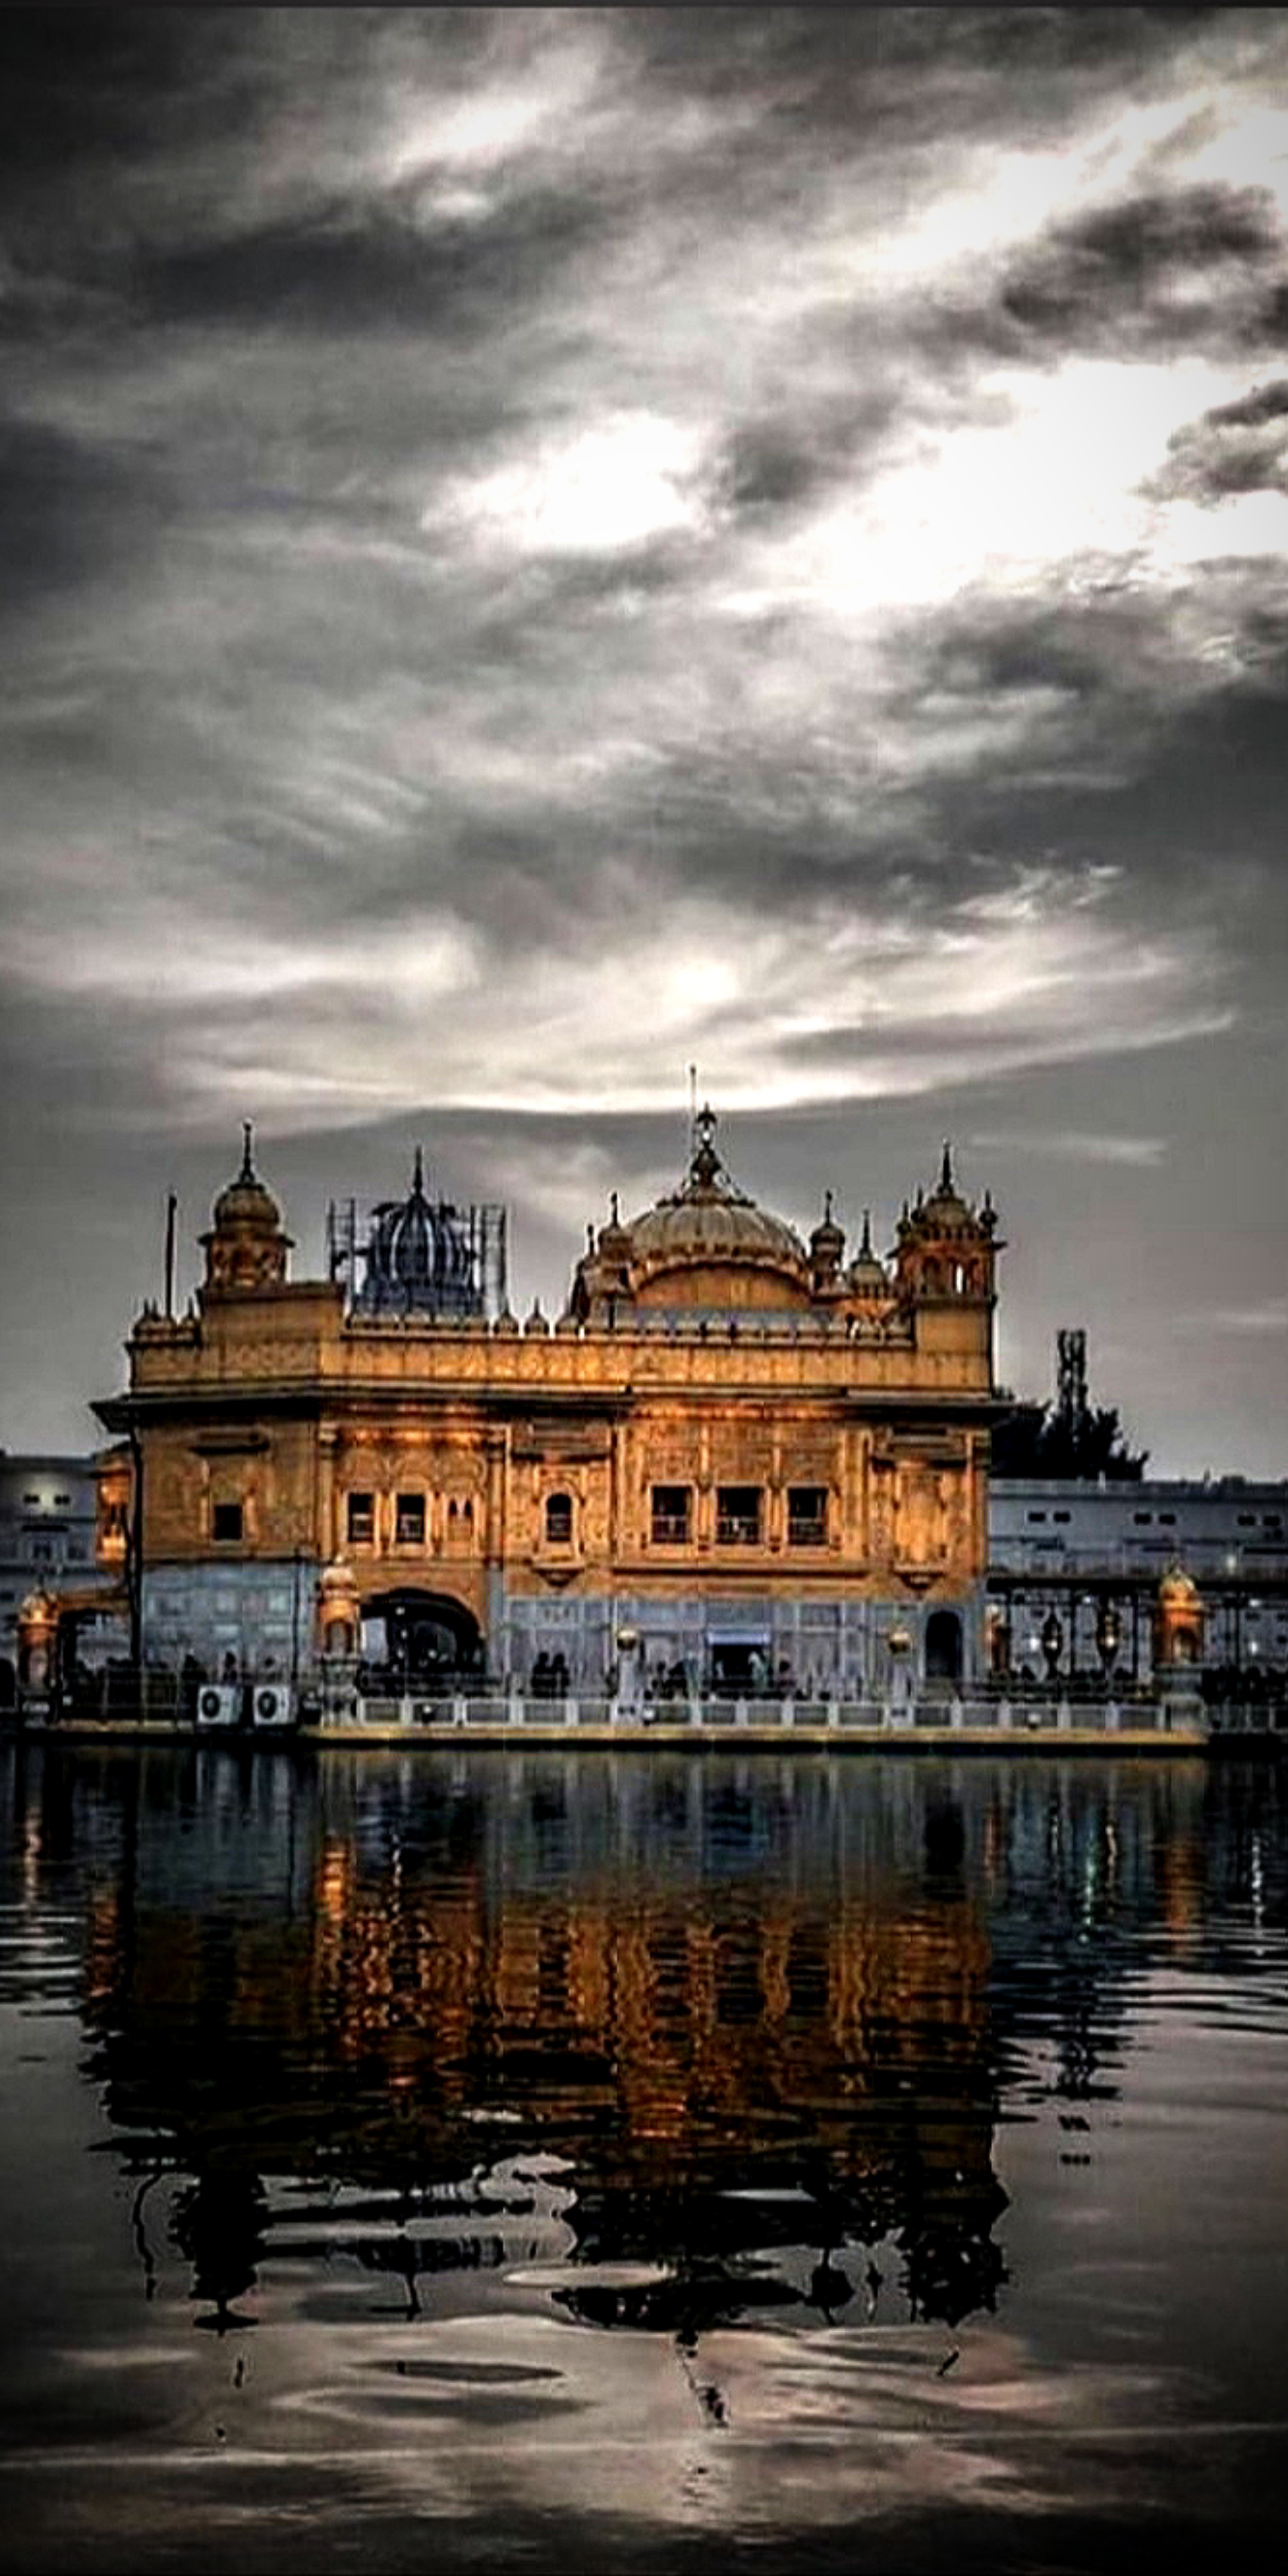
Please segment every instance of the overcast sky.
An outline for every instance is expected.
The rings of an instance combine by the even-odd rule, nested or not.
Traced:
[[[436,1182],[511,1205],[515,1302],[558,1306],[588,1218],[649,1201],[683,1163],[686,1066],[695,1060],[737,1179],[804,1227],[830,1186],[851,1229],[869,1203],[880,1242],[951,1135],[965,1186],[1002,1206],[1002,1373],[1043,1393],[1058,1324],[1088,1325],[1094,1395],[1117,1403],[1159,1471],[1288,1472],[1284,987],[1288,653],[1288,11],[10,11],[0,17],[0,573],[6,1161],[2,1442],[84,1446],[140,1296],[159,1293],[165,1189],[181,1191],[185,1267],[249,1115],[307,1271],[317,1269],[327,1195],[391,1193],[421,1139]]]

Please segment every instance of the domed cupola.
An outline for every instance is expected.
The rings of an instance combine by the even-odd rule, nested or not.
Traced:
[[[455,1207],[441,1198],[432,1202],[425,1191],[422,1150],[416,1147],[410,1191],[405,1198],[378,1203],[372,1213],[370,1234],[364,1253],[365,1273],[354,1311],[363,1316],[441,1315],[458,1317],[482,1315],[483,1299],[466,1223]]]
[[[610,1222],[600,1230],[597,1239],[592,1235],[590,1250],[605,1272],[616,1271],[619,1285],[624,1289],[629,1288],[629,1271],[633,1248],[633,1238],[630,1228],[622,1224],[618,1192],[614,1190],[610,1195]]]
[[[844,1231],[835,1220],[833,1213],[833,1197],[830,1189],[825,1192],[823,1218],[812,1231],[809,1240],[810,1265],[816,1291],[830,1289],[837,1283],[844,1251],[845,1239]]]
[[[871,1234],[870,1211],[865,1208],[861,1241],[859,1250],[846,1275],[846,1284],[852,1295],[862,1299],[888,1298],[891,1294],[891,1283],[885,1267],[874,1251]]]
[[[240,1293],[284,1284],[291,1241],[283,1230],[279,1205],[254,1170],[252,1156],[253,1125],[248,1121],[243,1124],[244,1147],[241,1169],[215,1200],[211,1229],[200,1238],[206,1257],[205,1291]]]
[[[952,1164],[951,1144],[945,1140],[937,1187],[930,1196],[921,1202],[919,1211],[923,1227],[928,1231],[944,1234],[973,1231],[974,1221],[971,1210],[957,1191]]]
[[[995,1254],[1001,1247],[996,1241],[996,1213],[989,1198],[978,1211],[964,1200],[956,1188],[950,1146],[945,1142],[937,1186],[927,1198],[919,1193],[911,1215],[906,1208],[897,1229],[896,1262],[898,1292],[904,1301],[965,1300],[990,1303],[993,1295]]]

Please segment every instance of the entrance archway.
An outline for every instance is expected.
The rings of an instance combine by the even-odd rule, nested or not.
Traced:
[[[962,1627],[959,1615],[955,1611],[941,1609],[932,1613],[927,1621],[925,1650],[927,1681],[955,1682],[961,1679],[962,1661]]]
[[[398,1587],[364,1600],[362,1610],[364,1632],[378,1631],[371,1641],[377,1651],[365,1657],[398,1689],[428,1689],[481,1676],[485,1660],[482,1633],[472,1612],[455,1597],[410,1587]]]

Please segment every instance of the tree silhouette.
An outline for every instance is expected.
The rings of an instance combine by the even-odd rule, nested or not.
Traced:
[[[1147,1463],[1148,1451],[1134,1452],[1128,1447],[1117,1407],[1090,1407],[1072,1415],[1054,1404],[1025,1400],[1015,1403],[993,1430],[991,1460],[993,1477],[1060,1480],[1105,1478],[1138,1483]]]

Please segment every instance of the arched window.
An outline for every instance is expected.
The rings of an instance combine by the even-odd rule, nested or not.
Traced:
[[[570,1544],[573,1536],[573,1504],[571,1495],[566,1492],[559,1492],[548,1495],[545,1505],[545,1536],[548,1544]]]

